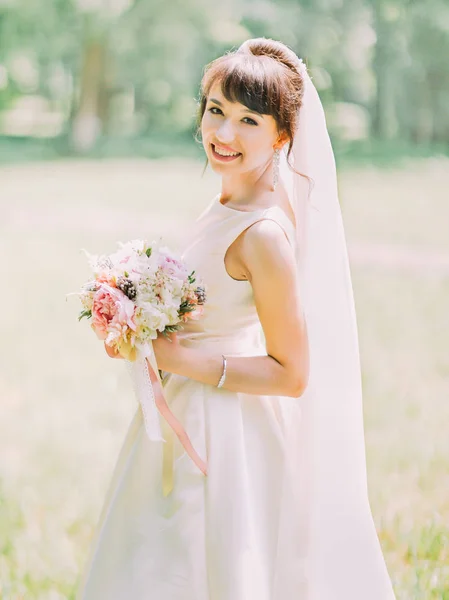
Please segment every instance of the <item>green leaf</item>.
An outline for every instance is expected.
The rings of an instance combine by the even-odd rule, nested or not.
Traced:
[[[165,337],[167,337],[169,333],[173,333],[178,331],[183,328],[182,327],[181,325],[168,325],[170,326],[166,326],[163,332],[162,332]]]
[[[78,317],[78,321],[82,321],[80,320],[85,317],[87,318],[91,318],[92,317],[92,313],[91,310],[84,309],[86,310],[81,311]]]
[[[195,309],[195,306],[191,304],[187,303],[184,303],[180,305],[179,312],[181,315],[184,314],[191,312]]]
[[[145,252],[148,258],[151,256],[152,252],[152,251],[151,247],[147,249],[146,252]]]

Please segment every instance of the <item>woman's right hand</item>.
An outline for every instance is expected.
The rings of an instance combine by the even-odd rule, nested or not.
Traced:
[[[116,349],[109,346],[104,341],[104,345],[106,352],[110,358],[122,359],[123,358],[116,350]]]

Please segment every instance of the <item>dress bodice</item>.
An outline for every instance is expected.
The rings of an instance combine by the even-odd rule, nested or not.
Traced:
[[[183,254],[183,258],[191,268],[195,270],[206,286],[207,290],[207,299],[202,317],[197,321],[190,320],[178,336],[182,343],[191,344],[197,341],[220,341],[222,346],[228,339],[232,347],[238,339],[239,350],[243,352],[251,347],[253,351],[261,348],[261,328],[255,305],[251,284],[247,281],[233,279],[227,272],[224,261],[227,250],[242,232],[255,223],[262,220],[272,220],[279,224],[291,244],[295,245],[295,230],[293,224],[282,209],[277,206],[246,212],[230,208],[220,203],[217,196],[210,204],[197,220],[189,241]]]

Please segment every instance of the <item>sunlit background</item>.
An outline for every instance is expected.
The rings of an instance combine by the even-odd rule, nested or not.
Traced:
[[[274,37],[288,43],[307,62],[324,103],[339,169],[340,196],[351,260],[360,339],[370,497],[374,518],[398,600],[449,600],[449,435],[449,158],[449,6],[446,0],[228,0],[216,3],[203,0],[0,0],[0,247],[1,251],[0,438],[0,599],[72,600],[115,459],[135,406],[124,365],[109,359],[85,322],[77,323],[79,306],[75,297],[65,298],[85,280],[89,271],[81,247],[95,253],[113,251],[117,240],[163,237],[174,249],[181,249],[184,232],[218,189],[219,181],[208,171],[202,176],[204,161],[200,145],[194,139],[197,89],[205,63],[252,36]]]

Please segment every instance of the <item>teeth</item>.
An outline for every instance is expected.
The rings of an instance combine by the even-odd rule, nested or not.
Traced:
[[[238,156],[239,154],[238,152],[232,153],[233,152],[228,152],[220,149],[219,150],[217,146],[215,146],[215,152],[220,155],[223,156],[227,157],[234,156]]]

